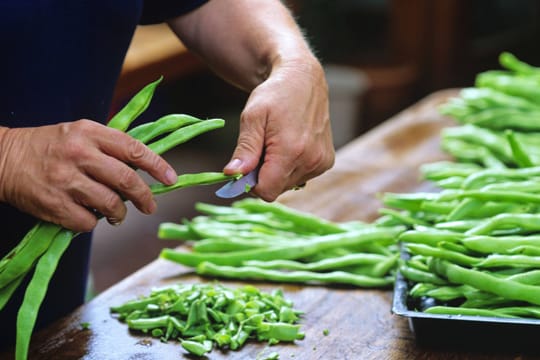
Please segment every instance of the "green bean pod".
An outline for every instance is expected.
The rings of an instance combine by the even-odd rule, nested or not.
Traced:
[[[181,114],[171,114],[162,117],[157,120],[156,121],[142,124],[128,131],[127,134],[136,139],[137,139],[145,144],[151,140],[159,136],[176,130],[182,127],[203,121],[203,120],[189,115]]]
[[[27,359],[29,346],[31,337],[35,324],[40,306],[46,294],[49,283],[55,271],[59,261],[62,255],[68,247],[74,235],[72,231],[62,229],[54,238],[50,246],[37,262],[34,274],[25,292],[24,298],[18,312],[17,319],[16,352],[16,360],[23,360]]]
[[[190,174],[185,174],[179,175],[175,184],[171,185],[166,185],[159,183],[154,184],[150,185],[151,192],[155,195],[166,193],[178,189],[192,186],[203,185],[209,185],[236,179],[238,178],[238,175],[226,175],[221,172],[204,172],[200,173]]]
[[[156,141],[153,142],[147,145],[153,152],[160,155],[180,144],[192,139],[197,136],[212,130],[224,127],[225,122],[221,119],[209,119],[199,122],[197,122],[179,129]]]
[[[212,276],[236,279],[263,280],[269,281],[282,282],[311,283],[323,283],[344,284],[367,288],[374,287],[385,287],[390,286],[393,282],[393,277],[380,278],[354,274],[342,271],[336,271],[321,273],[309,271],[296,271],[284,272],[277,270],[267,269],[263,269],[251,266],[242,266],[238,267],[234,266],[219,265],[206,261],[199,264],[196,268],[197,274],[205,276]]]
[[[26,235],[27,240],[23,240],[27,245],[23,247],[7,261],[0,271],[0,288],[3,288],[13,281],[29,272],[36,263],[41,255],[47,250],[56,235],[63,229],[58,225],[46,222],[38,222]]]
[[[495,276],[485,272],[470,269],[453,264],[445,260],[433,258],[430,264],[430,269],[436,273],[446,278],[452,283],[469,285],[480,290],[495,294],[507,299],[512,300],[524,301],[536,305],[540,305],[540,286],[529,285],[520,283]]]
[[[160,77],[159,79],[147,85],[131,98],[127,104],[111,118],[107,125],[109,127],[117,129],[121,131],[126,131],[133,121],[146,110],[150,103],[156,88],[164,77]]]

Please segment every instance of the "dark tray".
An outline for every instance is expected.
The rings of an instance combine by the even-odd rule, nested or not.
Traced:
[[[410,330],[414,333],[418,346],[456,349],[461,348],[466,349],[512,351],[540,353],[540,320],[534,319],[515,319],[474,316],[464,316],[429,314],[414,310],[423,307],[429,306],[432,299],[413,300],[408,297],[409,282],[398,273],[394,288],[392,312],[397,315],[408,318]]]

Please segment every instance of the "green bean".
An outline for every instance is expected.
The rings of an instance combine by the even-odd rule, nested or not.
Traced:
[[[445,178],[435,181],[435,184],[439,187],[443,189],[460,189],[465,178],[466,177],[460,176],[450,176],[446,178]]]
[[[515,306],[511,307],[500,307],[495,310],[500,313],[507,315],[520,317],[527,318],[540,318],[540,308],[533,306]]]
[[[400,223],[404,225],[411,226],[420,225],[427,226],[429,223],[421,219],[415,217],[407,212],[403,211],[397,211],[390,209],[384,208],[379,209],[379,213],[383,215],[391,216],[397,220]]]
[[[508,72],[500,71],[486,71],[477,75],[475,83],[476,87],[487,87],[498,90],[507,94],[524,98],[538,105],[540,101],[540,91],[538,87],[538,80],[525,77],[514,76]]]
[[[481,290],[498,295],[511,300],[525,301],[536,305],[540,305],[540,287],[531,285],[523,284],[505,279],[499,278],[491,274],[480,271],[468,269],[451,263],[445,260],[433,258],[430,262],[430,269],[436,273],[447,278],[450,282],[460,284],[466,284]]]
[[[529,179],[531,180],[517,181],[508,181],[489,184],[481,188],[480,190],[489,191],[514,191],[525,192],[540,193],[540,181],[537,179]]]
[[[439,230],[443,230],[455,232],[464,232],[477,226],[482,223],[482,219],[463,219],[465,220],[447,221],[442,221],[434,224],[434,228]]]
[[[17,253],[13,255],[0,271],[0,288],[2,288],[16,279],[30,271],[38,259],[47,249],[53,240],[55,235],[61,231],[61,227],[55,224],[44,222],[38,222],[25,236],[26,240],[23,239],[27,246],[22,247]]]
[[[493,153],[490,149],[478,145],[464,140],[445,137],[441,140],[441,148],[447,153],[451,155],[460,162],[466,162],[477,163],[487,168],[507,168],[504,159],[499,159],[497,155]]]
[[[540,285],[540,270],[527,270],[529,271],[524,271],[507,277],[507,280],[516,281],[524,284],[535,285]]]
[[[290,221],[276,217],[271,213],[250,213],[246,214],[217,215],[212,218],[219,223],[246,224],[262,225],[261,226],[277,230],[285,231],[289,231],[293,229],[295,225],[292,221]]]
[[[430,314],[450,315],[457,316],[476,316],[504,318],[516,318],[519,316],[516,316],[504,313],[497,310],[477,308],[467,308],[447,306],[434,306],[425,310],[424,312]]]
[[[408,259],[404,261],[404,265],[408,267],[420,270],[425,272],[429,272],[429,268],[427,264],[427,257],[420,255],[413,255]]]
[[[513,255],[518,254],[532,256],[540,256],[540,247],[537,247],[525,245],[521,245],[514,248],[508,249],[508,253]]]
[[[192,247],[192,251],[199,253],[211,253],[224,252],[241,251],[255,249],[266,248],[273,244],[268,241],[269,240],[261,239],[226,238],[211,238],[197,241]],[[285,244],[285,242],[274,242],[273,246],[280,244]]]
[[[163,249],[160,256],[168,260],[189,266],[194,267],[204,261],[208,261],[216,264],[236,266],[241,265],[243,261],[248,259],[255,260],[265,260],[284,259],[289,260],[302,258],[334,248],[349,246],[357,246],[366,243],[376,242],[383,243],[394,243],[398,234],[402,229],[401,227],[380,229],[376,228],[326,235],[311,240],[295,242],[288,245],[241,251],[224,253],[203,253],[205,254],[182,252],[167,248]]]
[[[466,297],[465,296],[464,293],[466,289],[470,289],[470,287],[463,285],[454,286],[448,285],[438,285],[431,283],[425,283],[419,282],[414,285],[409,291],[409,295],[414,298],[426,297],[430,297],[442,301],[450,301]]]
[[[155,121],[142,124],[128,131],[127,134],[145,144],[151,140],[159,136],[176,130],[182,127],[203,121],[201,119],[185,114],[171,114],[164,116]]]
[[[540,230],[540,214],[511,214],[501,213],[490,219],[488,219],[480,223],[476,226],[466,231],[466,235],[488,235],[493,233],[498,230],[512,229],[521,233],[535,232]]]
[[[178,189],[192,186],[201,185],[209,185],[227,181],[239,178],[239,175],[226,175],[220,172],[204,172],[200,173],[190,174],[185,174],[179,175],[175,184],[171,185],[166,185],[159,183],[153,184],[149,186],[153,194],[156,195],[169,192]]]
[[[406,247],[409,252],[415,254],[419,254],[425,256],[429,256],[443,259],[448,260],[461,265],[475,266],[477,264],[482,261],[482,259],[457,252],[451,250],[428,246],[429,245],[408,243],[407,242]]]
[[[500,131],[508,129],[530,132],[539,131],[540,127],[537,120],[540,116],[540,112],[538,109],[525,111],[525,110],[501,108],[494,108],[490,109],[485,109],[478,113],[468,115],[464,121],[476,126],[488,129],[492,131]]]
[[[421,211],[423,206],[424,202],[429,201],[435,201],[439,199],[440,195],[439,193],[424,192],[408,193],[397,193],[385,192],[381,199],[384,205],[413,212]]]
[[[371,275],[377,277],[382,277],[386,275],[392,271],[396,266],[399,262],[400,258],[400,255],[401,254],[397,253],[391,256],[386,256],[386,259],[385,259],[374,266]]]
[[[446,161],[440,161],[438,162],[428,163],[420,166],[420,170],[422,174],[425,179],[435,181],[439,180],[446,179],[453,176],[467,177],[478,172],[484,168],[477,164],[465,163],[461,163]]]
[[[206,215],[212,216],[219,215],[231,215],[246,214],[247,212],[246,210],[229,206],[224,206],[216,205],[200,202],[196,202],[194,206],[197,211]]]
[[[188,225],[183,224],[179,224],[171,222],[164,222],[159,224],[157,236],[161,239],[167,239],[188,240],[192,238],[194,234],[190,229]]]
[[[520,142],[516,138],[513,131],[507,130],[505,133],[513,155],[515,163],[521,168],[534,166],[533,163]]]
[[[189,352],[198,356],[202,356],[212,350],[212,342],[208,340],[203,341],[202,343],[196,341],[182,340],[181,342],[181,346]]]
[[[539,165],[534,167],[511,169],[487,169],[470,174],[465,180],[463,184],[463,189],[468,190],[481,188],[491,183],[513,180],[530,180],[531,178],[540,176],[540,169]]]
[[[375,265],[386,260],[389,257],[375,254],[353,253],[338,257],[332,258],[328,258],[313,262],[306,263],[297,261],[279,259],[270,261],[248,260],[242,263],[243,266],[253,266],[265,269],[277,269],[298,270],[317,271],[339,269],[347,266],[356,265],[363,265],[367,264],[371,265]]]
[[[130,125],[149,105],[156,88],[164,77],[160,77],[159,79],[147,85],[131,98],[129,102],[118,112],[111,118],[107,125],[109,127],[123,131],[127,130]]]
[[[18,312],[17,321],[16,352],[16,359],[19,360],[27,359],[31,335],[36,321],[39,309],[47,291],[48,285],[57,267],[60,258],[69,245],[74,235],[71,231],[64,229],[55,236],[50,246],[37,262],[34,274],[25,292],[24,298]]]
[[[480,268],[505,267],[530,268],[538,268],[540,265],[540,256],[516,255],[507,255],[491,254],[483,260],[476,265]]]
[[[443,215],[447,215],[451,213],[455,207],[456,206],[454,203],[450,202],[447,203],[435,201],[424,201],[421,205],[421,211],[431,213]]]
[[[476,235],[474,236],[467,236],[461,240],[462,244],[471,250],[487,254],[492,253],[507,253],[513,249],[520,246],[532,246],[540,248],[540,235],[516,236],[501,236],[499,237],[483,235]]]
[[[25,275],[21,275],[21,276],[13,280],[8,284],[2,288],[0,290],[0,311],[3,309],[8,302],[11,297],[22,281],[24,279]]]
[[[441,241],[452,242],[457,242],[462,240],[466,236],[461,233],[444,231],[438,230],[429,230],[409,230],[404,232],[399,235],[399,241],[406,243],[419,243],[431,246],[437,246]]]
[[[492,131],[472,125],[464,125],[464,126],[444,128],[442,132],[442,138],[443,142],[451,139],[455,139],[474,144],[480,148],[485,148],[498,157],[502,162],[507,163],[511,162],[513,160],[510,148],[504,140],[504,137]]]
[[[360,287],[387,287],[393,283],[393,277],[379,278],[353,274],[341,271],[335,271],[323,273],[308,271],[296,271],[284,272],[276,270],[267,269],[263,269],[251,266],[243,266],[237,267],[233,266],[219,265],[207,261],[203,261],[196,267],[196,271],[199,275],[208,276],[215,276],[234,279],[240,279],[261,280],[281,282],[320,283],[327,283],[352,285]]]
[[[400,273],[408,280],[420,283],[427,283],[439,285],[445,285],[449,283],[446,280],[430,272],[421,270],[420,269],[404,265],[399,267]]]
[[[519,109],[527,111],[535,111],[540,110],[539,106],[521,97],[509,95],[500,91],[486,87],[482,88],[469,87],[461,90],[460,93],[460,99],[469,106],[475,108],[475,110],[489,108],[506,108]]]
[[[529,203],[540,204],[540,194],[532,194],[520,191],[511,191],[481,190],[464,190],[464,191],[445,194],[441,195],[440,200],[445,201],[456,200],[454,199],[472,198],[484,201],[505,202],[522,203],[531,204]]]
[[[516,56],[508,52],[502,52],[499,56],[499,61],[502,66],[510,70],[522,75],[536,77],[540,76],[540,68],[532,66],[524,62],[519,60]]]
[[[293,222],[296,226],[297,231],[302,230],[308,231],[312,233],[324,235],[326,234],[339,233],[345,232],[345,230],[335,223],[321,218],[314,215],[290,208],[276,202],[268,203],[255,199],[247,198],[233,203],[232,207],[243,209],[252,212],[262,213],[269,212],[280,218]]]
[[[148,144],[148,147],[157,154],[162,154],[180,144],[187,142],[195,137],[212,130],[224,127],[225,122],[221,119],[210,119],[192,124],[178,129],[158,140]]]

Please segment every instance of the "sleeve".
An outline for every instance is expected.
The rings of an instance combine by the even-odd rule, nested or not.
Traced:
[[[181,15],[193,10],[207,2],[209,0],[144,0],[143,5],[142,15],[139,22],[141,25],[161,23],[167,20]]]

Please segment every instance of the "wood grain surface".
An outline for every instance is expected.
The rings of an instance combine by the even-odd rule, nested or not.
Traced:
[[[380,205],[376,195],[385,191],[409,192],[429,189],[431,185],[419,182],[419,164],[445,159],[439,148],[439,134],[442,127],[454,125],[450,120],[439,115],[436,108],[449,97],[456,94],[456,90],[446,90],[435,93],[338,151],[335,167],[325,174],[309,182],[303,190],[286,193],[280,199],[284,204],[336,221],[375,219]],[[305,311],[301,323],[306,335],[305,339],[291,344],[280,344],[268,348],[265,344],[249,343],[239,351],[220,352],[214,349],[206,359],[260,359],[272,351],[277,351],[282,359],[446,359],[533,359],[533,355],[521,354],[518,348],[506,353],[484,349],[472,351],[453,349],[437,349],[418,346],[406,320],[391,313],[392,290],[371,290],[342,287],[300,286],[283,284],[253,283],[265,291],[281,287],[298,309]],[[34,335],[30,355],[30,359],[86,359],[90,360],[117,359],[173,359],[190,358],[176,342],[163,343],[147,336],[131,333],[109,313],[109,307],[147,293],[153,287],[179,282],[189,283],[207,281],[192,274],[190,269],[158,259],[109,289],[68,316]],[[80,325],[87,321],[91,327],[85,331]],[[13,358],[11,353],[4,353],[0,358],[5,359]],[[242,283],[222,281],[227,285],[234,286]]]

